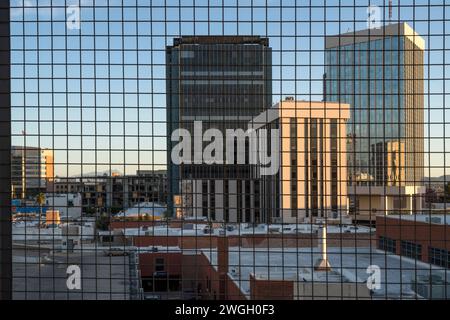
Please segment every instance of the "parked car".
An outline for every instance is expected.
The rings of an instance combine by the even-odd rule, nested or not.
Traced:
[[[104,251],[105,256],[128,256],[129,254],[130,253],[121,248],[111,248],[109,249]]]

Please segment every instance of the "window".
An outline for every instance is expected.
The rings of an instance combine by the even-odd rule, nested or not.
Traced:
[[[378,245],[379,249],[396,254],[396,240],[391,239],[387,237],[381,236],[380,235]]]
[[[165,259],[163,258],[155,258],[155,271],[157,272],[161,272],[165,271]]]
[[[422,246],[413,242],[409,241],[402,240],[401,243],[401,255],[414,259],[419,260],[421,260],[422,256]]]
[[[428,257],[428,261],[433,264],[441,267],[448,268],[450,267],[450,255],[448,250],[431,247],[429,247]]]
[[[407,206],[407,198],[402,196],[403,197],[396,197],[393,199],[394,203],[394,209],[405,209]]]

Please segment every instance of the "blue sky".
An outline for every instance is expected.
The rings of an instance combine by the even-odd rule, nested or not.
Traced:
[[[288,95],[307,100],[321,100],[322,86],[324,36],[353,30],[366,29],[367,5],[382,5],[385,1],[357,1],[358,7],[347,6],[354,1],[311,1],[229,0],[225,1],[189,0],[177,1],[149,0],[11,0],[13,120],[13,144],[55,148],[56,174],[63,176],[96,171],[115,170],[131,174],[137,169],[157,169],[165,164],[165,46],[172,44],[173,38],[183,35],[256,35],[269,37],[273,53],[273,97],[274,103]],[[444,43],[450,43],[448,35],[450,8],[441,6],[446,1],[410,0],[394,1],[393,21],[407,21],[426,41],[425,70],[425,113],[426,151],[432,151],[431,157],[426,156],[426,166],[431,166],[430,175],[444,174],[444,167],[450,166],[450,156],[444,157],[450,143],[444,136],[450,136],[450,114],[444,106],[448,99],[448,67],[441,66],[450,60],[450,54]],[[66,6],[81,4],[81,30],[66,29]],[[387,10],[381,9],[387,19]]]

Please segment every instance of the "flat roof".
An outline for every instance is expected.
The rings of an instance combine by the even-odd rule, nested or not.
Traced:
[[[247,126],[250,128],[257,129],[280,118],[316,118],[339,119],[350,119],[350,105],[345,103],[324,101],[314,101],[292,100],[283,100],[273,106],[252,119]]]
[[[420,214],[410,215],[405,214],[401,215],[388,215],[384,217],[394,219],[399,219],[409,221],[413,221],[432,224],[444,225],[450,225],[450,214],[435,214],[431,213],[429,214],[424,213]]]
[[[406,37],[414,43],[419,49],[424,50],[425,48],[425,40],[412,28],[405,22],[399,22],[401,23],[390,24],[377,28],[368,29],[351,32],[343,33],[339,35],[325,36],[325,48],[327,49],[364,42],[373,41],[385,38],[387,36],[396,36],[400,35]]]
[[[319,229],[320,225],[316,224],[305,223],[303,224],[291,224],[281,225],[275,224],[271,225],[261,224],[254,227],[250,227],[245,224],[241,224],[239,228],[236,227],[232,230],[224,232],[226,236],[266,235],[271,234],[289,235],[290,234],[310,234],[315,233]],[[124,229],[124,236],[143,236],[147,235],[152,236],[219,236],[223,230],[222,228],[213,228],[211,233],[205,233],[204,230],[209,226],[206,224],[192,224],[192,229],[173,228],[166,225],[153,226],[149,226],[145,229],[141,228],[118,228],[120,229]],[[327,234],[352,233],[369,233],[375,231],[375,229],[365,226],[359,226],[347,225],[343,226],[335,225],[327,225]]]
[[[243,294],[250,296],[250,275],[252,274],[259,278],[277,280],[285,280],[299,279],[299,281],[330,282],[334,280],[346,280],[343,282],[366,282],[370,274],[366,272],[369,266],[379,266],[381,273],[381,288],[374,291],[374,298],[378,297],[382,299],[387,297],[410,297],[412,293],[411,286],[411,280],[424,276],[437,275],[450,279],[450,271],[433,265],[416,260],[391,254],[384,251],[368,247],[329,247],[327,251],[328,257],[332,270],[331,272],[318,272],[314,270],[314,264],[321,257],[320,248],[253,248],[229,247],[229,275],[240,289]],[[202,250],[205,255],[213,265],[217,266],[217,250]]]
[[[269,38],[264,38],[257,36],[246,35],[238,36],[231,35],[227,36],[209,36],[203,35],[205,36],[185,36],[178,38],[174,38],[173,43],[173,47],[185,44],[259,44],[267,46],[269,45]]]

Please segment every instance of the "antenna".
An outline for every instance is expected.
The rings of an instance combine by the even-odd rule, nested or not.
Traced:
[[[392,18],[392,0],[389,0],[389,22],[391,22]]]

